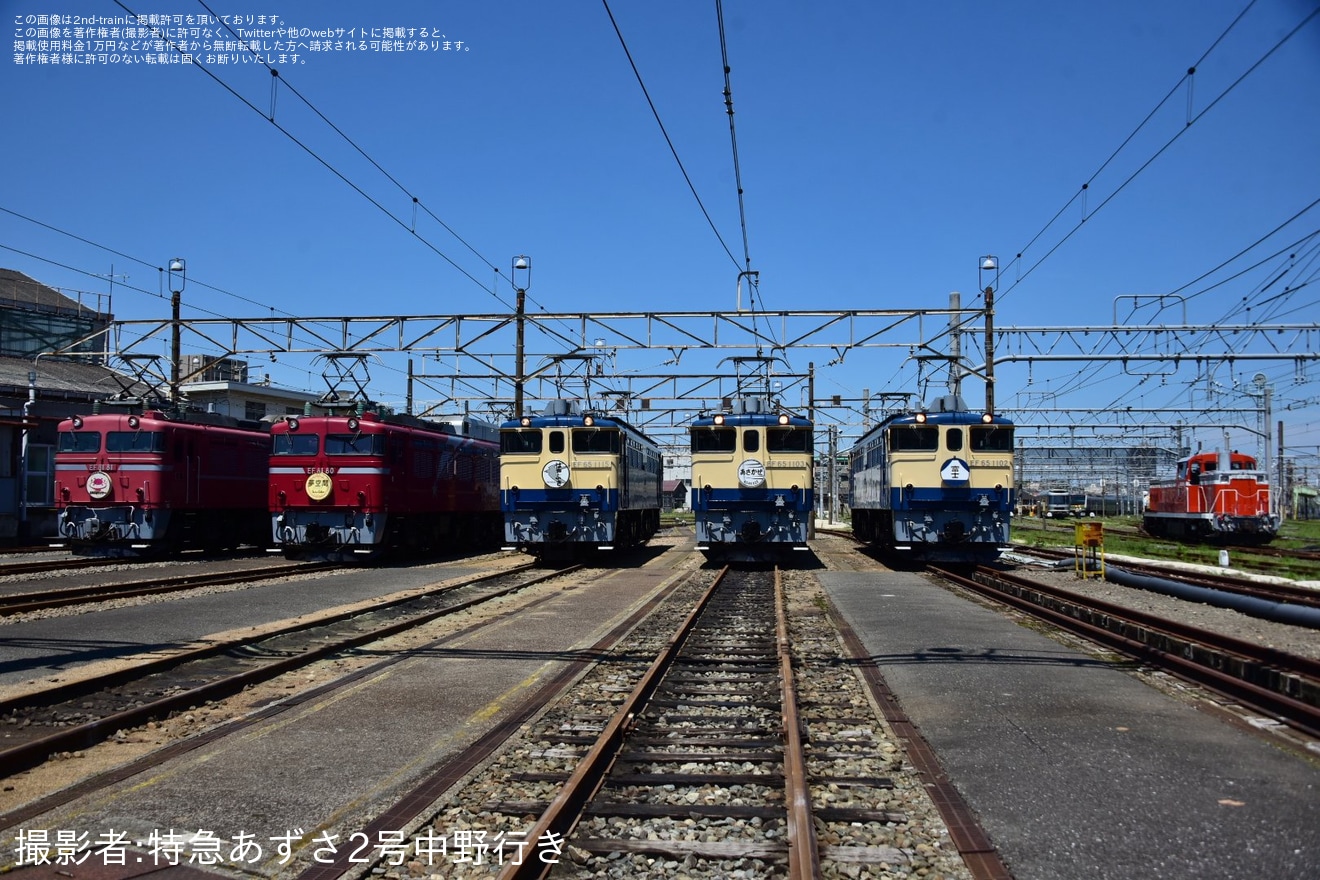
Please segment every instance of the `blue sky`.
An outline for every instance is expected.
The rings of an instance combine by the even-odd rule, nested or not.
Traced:
[[[714,2],[610,2],[610,9],[721,244],[686,184],[657,126],[602,2],[393,2],[375,5],[292,0],[276,6],[238,3],[212,9],[227,15],[275,14],[300,28],[426,28],[463,47],[430,53],[300,52],[300,63],[279,64],[280,75],[463,240],[423,215],[415,236],[270,124],[271,74],[251,61],[206,67],[262,112],[254,111],[195,66],[17,64],[12,47],[2,72],[8,172],[0,199],[0,263],[62,289],[106,292],[113,264],[116,318],[167,318],[155,268],[180,255],[189,264],[184,313],[258,318],[271,310],[305,316],[508,312],[513,294],[493,277],[519,253],[533,256],[532,306],[553,312],[734,309],[743,249]],[[723,8],[751,262],[766,309],[947,308],[950,290],[976,304],[978,256],[996,253],[1002,265],[996,327],[1110,325],[1137,294],[1187,296],[1191,323],[1320,323],[1316,279],[1320,241],[1320,21],[1312,0],[1163,0],[899,3],[724,0]],[[1114,364],[1004,363],[997,372],[999,409],[1046,399],[1055,407],[1202,407],[1213,390],[1224,406],[1255,407],[1250,376],[1265,373],[1291,448],[1315,461],[1320,451],[1320,365],[1242,360],[1143,378]],[[411,200],[283,89],[275,101],[275,121],[408,226]],[[916,390],[917,367],[904,351],[862,349],[827,369],[824,354],[792,353],[792,369],[818,362],[817,395]],[[6,24],[26,32],[30,15],[125,16],[111,0],[69,0],[61,5],[3,0]],[[319,368],[286,360],[271,366],[274,381],[320,390]],[[403,399],[398,364],[373,373],[372,390],[383,400]],[[162,0],[148,7],[124,1],[135,13],[207,14],[199,2]],[[661,371],[657,352],[626,352],[611,369]],[[1179,323],[1177,314],[1145,311],[1132,322]],[[968,399],[983,399],[981,382],[968,382]],[[1208,447],[1218,442],[1218,429],[1196,435]],[[22,217],[86,238],[82,243]]]

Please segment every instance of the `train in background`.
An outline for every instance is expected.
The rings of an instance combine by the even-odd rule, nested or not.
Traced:
[[[114,557],[157,556],[193,549],[214,552],[267,543],[265,508],[270,439],[266,425],[205,412],[125,409],[115,412],[76,415],[59,423],[56,448],[54,496],[57,513],[57,537],[50,546],[68,549],[78,555]]]
[[[1272,511],[1270,485],[1267,474],[1258,468],[1254,457],[1238,452],[1221,451],[1198,453],[1178,461],[1174,478],[1152,483],[1143,522],[1143,529],[1152,536],[1190,541],[1243,544],[1267,544],[1277,535],[1282,517]]]
[[[994,561],[1008,544],[1014,501],[1014,426],[1010,420],[988,413],[970,411],[959,394],[939,398],[932,410],[892,415],[865,433],[849,452],[853,535],[884,552],[922,562],[953,563],[984,563]]]
[[[409,416],[354,412],[284,417],[270,425],[269,481],[263,518],[273,552],[299,560],[366,561],[392,553],[430,553],[497,547],[500,530],[498,483],[499,451],[495,426],[463,416],[428,419]]]
[[[1046,518],[1081,517],[1089,513],[1086,493],[1068,490],[1054,489],[1045,492],[1040,500],[1040,516]]]
[[[810,420],[774,409],[768,398],[751,396],[731,401],[730,411],[698,416],[689,427],[692,468],[692,507],[698,548],[709,560],[731,562],[780,562],[796,551],[808,550],[807,542],[814,537],[814,428]]]
[[[602,412],[582,411],[574,401],[557,399],[549,401],[543,412],[506,421],[500,427],[500,480],[499,505],[503,519],[503,537],[505,548],[521,550],[546,561],[563,561],[594,550],[617,550],[643,545],[658,531],[661,505],[663,459],[658,444],[622,419]]]

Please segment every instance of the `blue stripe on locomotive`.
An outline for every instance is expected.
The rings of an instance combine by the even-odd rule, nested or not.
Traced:
[[[645,532],[641,539],[649,538],[658,519],[662,493],[662,461],[658,445],[624,420],[591,414],[596,428],[618,429],[623,440],[621,452],[609,455],[620,473],[621,487],[596,486],[552,489],[543,485],[500,489],[505,541],[523,545],[534,545],[547,543],[612,544],[618,540],[618,520],[621,513],[627,515],[630,526],[622,540],[635,542],[639,528]],[[521,419],[506,421],[501,429],[583,428],[585,413],[568,412],[530,416],[525,424]]]
[[[505,540],[520,543],[535,543],[564,541],[578,543],[613,543],[616,533],[616,520],[619,510],[619,491],[611,489],[521,489],[502,491],[502,505],[505,516]]]
[[[990,470],[1002,470],[1001,478],[992,484],[972,485],[970,469],[952,478],[940,472],[956,463],[955,473],[966,467],[971,441],[970,432],[961,449],[950,451],[941,446],[930,451],[931,461],[901,459],[899,465],[908,470],[929,470],[932,479],[895,485],[891,469],[897,465],[886,449],[883,437],[890,428],[922,424],[913,413],[890,418],[865,434],[854,447],[850,467],[854,528],[863,539],[882,544],[907,547],[920,555],[948,560],[980,560],[997,555],[998,547],[1007,543],[1014,500],[1012,449],[977,449],[976,473],[983,475]],[[986,423],[980,413],[961,410],[926,413],[925,426],[1012,429],[1012,421],[997,417]],[[1008,460],[1003,464],[984,461],[990,456]]]
[[[744,544],[744,529],[754,523],[752,545],[761,544],[784,544],[805,545],[811,535],[811,526],[814,516],[815,493],[810,484],[813,462],[808,454],[804,459],[804,479],[797,489],[781,487],[711,486],[708,490],[698,482],[694,471],[691,498],[698,544],[723,545]],[[791,428],[811,430],[814,425],[809,419],[788,415],[788,422],[781,422],[779,412],[734,412],[721,414],[718,423],[714,416],[700,416],[691,423],[690,434],[704,428]],[[693,453],[694,461],[700,457],[700,453]],[[766,456],[774,454],[765,449]]]

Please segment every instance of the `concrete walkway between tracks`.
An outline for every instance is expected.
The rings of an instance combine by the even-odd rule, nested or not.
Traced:
[[[905,711],[937,753],[949,777],[981,821],[1016,880],[1128,880],[1135,877],[1187,880],[1208,878],[1314,878],[1320,870],[1320,767],[1153,687],[1102,659],[1069,648],[992,610],[962,598],[915,573],[828,573],[820,573],[821,581],[872,656]]]

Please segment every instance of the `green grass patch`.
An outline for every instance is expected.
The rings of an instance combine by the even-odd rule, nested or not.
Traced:
[[[1100,522],[1105,526],[1103,550],[1107,553],[1170,560],[1212,566],[1218,566],[1220,549],[1217,545],[1185,543],[1135,534],[1142,520],[1138,515],[1090,519],[1043,519],[1031,517],[1015,517],[1012,523],[1011,536],[1013,541],[1027,546],[1067,550],[1076,547],[1076,524]],[[1230,566],[1239,570],[1303,580],[1320,580],[1320,561],[1292,560],[1234,547],[1230,552]],[[1320,544],[1320,521],[1284,521],[1278,536],[1267,549],[1316,549]]]

